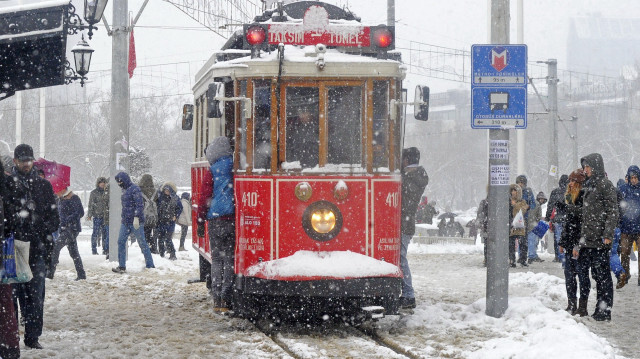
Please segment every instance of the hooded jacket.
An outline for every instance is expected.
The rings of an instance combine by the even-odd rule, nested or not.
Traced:
[[[636,185],[632,185],[629,180],[617,187],[620,195],[620,201],[619,205],[620,213],[620,229],[622,234],[640,234],[640,183]],[[627,175],[628,180],[633,175],[640,178],[640,167],[633,165],[628,168]]]
[[[214,139],[207,147],[205,151],[206,158],[211,166],[210,171],[212,175],[213,185],[213,192],[212,197],[207,214],[207,219],[210,219],[229,216],[235,214],[233,184],[233,164],[232,151],[228,137],[221,136]]]
[[[144,195],[148,198],[152,200],[156,192],[156,188],[153,182],[153,177],[149,174],[144,174],[141,178],[139,184],[141,190]]]
[[[511,184],[509,191],[509,202],[510,216],[509,220],[510,232],[510,236],[526,236],[526,228],[514,228],[512,224],[513,220],[518,213],[518,212],[522,210],[523,215],[526,218],[528,207],[527,203],[522,199],[522,188],[517,184]],[[511,192],[515,189],[517,192],[516,197],[515,204],[511,204]]]
[[[108,219],[109,197],[106,187],[104,189],[98,186],[100,183],[104,183],[108,184],[107,178],[103,177],[98,177],[96,184],[96,188],[91,191],[88,206],[88,210],[87,217],[98,218],[102,219],[104,218]]]
[[[83,206],[79,197],[76,194],[72,193],[61,198],[59,202],[60,222],[60,230],[69,230],[73,232],[81,232],[81,219],[85,214]]]
[[[175,228],[175,222],[183,210],[181,202],[176,193],[176,186],[171,182],[166,182],[161,188],[157,198],[158,220],[158,226],[161,226],[168,231],[172,232]],[[165,189],[169,191],[169,195],[164,193]]]
[[[124,172],[120,172],[115,177],[118,182],[123,184],[119,186],[121,187],[123,191],[121,198],[122,208],[121,219],[122,217],[122,223],[126,225],[132,225],[135,217],[139,218],[140,225],[142,226],[144,222],[144,207],[142,193],[140,187],[132,182],[128,174]]]
[[[424,168],[418,165],[414,165],[415,170],[407,170],[413,166],[410,166],[402,171],[402,177],[401,218],[401,233],[404,235],[415,235],[415,218],[418,204],[425,189],[428,184],[429,178]]]
[[[191,225],[191,216],[192,214],[191,209],[191,205],[190,196],[188,192],[183,192],[181,196],[182,211],[177,221],[179,225],[187,226]]]
[[[591,167],[592,172],[583,185],[584,194],[583,201],[583,219],[580,243],[580,248],[595,248],[607,249],[612,246],[604,244],[604,239],[614,240],[614,230],[618,224],[619,216],[617,202],[617,193],[616,189],[613,185],[606,177],[603,160],[601,154],[595,153],[586,156],[581,159],[581,164],[583,168],[587,165]]]
[[[562,175],[559,180],[559,187],[554,189],[551,193],[549,199],[545,216],[547,220],[550,220],[553,210],[556,209],[556,213],[552,221],[553,223],[557,223],[561,224],[564,223],[564,217],[563,206],[565,193],[569,182],[568,175]],[[559,204],[562,208],[558,208]]]

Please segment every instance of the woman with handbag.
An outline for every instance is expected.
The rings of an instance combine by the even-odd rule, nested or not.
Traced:
[[[519,245],[519,258],[518,262],[524,267],[528,266],[527,262],[526,229],[525,216],[529,207],[526,202],[522,199],[522,190],[520,186],[516,184],[510,184],[510,200],[509,204],[510,222],[509,249],[509,254],[510,266],[514,268],[516,267],[515,245],[517,241]]]
[[[0,284],[0,358],[20,358],[18,324],[12,297],[11,284]],[[0,251],[4,247],[5,229],[7,234],[9,230],[5,227],[5,222],[7,227],[11,225],[8,221],[13,217],[9,215],[5,215],[4,210],[4,202],[6,193],[5,172],[2,164],[0,161],[0,241],[2,244]],[[4,255],[0,259],[0,271],[4,270]]]

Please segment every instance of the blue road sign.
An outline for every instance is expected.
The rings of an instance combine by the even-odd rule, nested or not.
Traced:
[[[527,91],[526,87],[476,87],[472,89],[472,118],[471,127],[475,129],[510,128],[523,129],[527,127],[527,119],[526,115],[527,103]]]
[[[473,129],[511,128],[524,129],[527,125],[527,45],[496,45],[472,45],[472,79],[471,83],[472,99],[472,118],[471,125]]]

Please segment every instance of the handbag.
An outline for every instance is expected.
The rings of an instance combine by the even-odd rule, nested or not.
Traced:
[[[521,209],[519,211],[514,218],[512,223],[512,227],[516,229],[521,229],[525,228],[525,225],[524,216]]]
[[[549,225],[545,222],[541,220],[538,223],[532,230],[532,231],[535,235],[539,237],[543,237],[549,228]]]
[[[30,243],[23,241],[17,240],[16,241],[12,233],[3,243],[3,269],[1,279],[2,284],[21,283],[29,282],[34,277],[29,266],[29,259]]]

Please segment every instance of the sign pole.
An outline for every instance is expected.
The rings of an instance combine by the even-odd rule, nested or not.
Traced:
[[[491,156],[492,150],[500,144],[509,144],[509,131],[505,129],[490,129],[489,189],[488,208],[489,206],[488,223],[487,265],[486,300],[486,314],[492,317],[499,318],[505,313],[508,306],[508,239],[509,233],[508,216],[509,168],[509,156]],[[509,0],[491,0],[491,43],[496,44],[509,44],[509,21],[510,17]],[[506,178],[502,177],[502,181],[497,175],[497,171],[503,172],[506,168]]]

